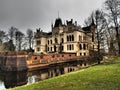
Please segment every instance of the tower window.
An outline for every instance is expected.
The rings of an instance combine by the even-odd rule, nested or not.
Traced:
[[[41,43],[40,39],[39,41],[38,39],[36,42],[37,45],[40,45]]]
[[[40,48],[38,46],[37,51],[40,51]]]

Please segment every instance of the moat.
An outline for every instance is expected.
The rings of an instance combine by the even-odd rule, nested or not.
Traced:
[[[77,62],[73,62],[69,63],[63,63],[59,64],[51,65],[43,69],[40,69],[32,71],[26,71],[14,72],[16,71],[12,72],[6,72],[0,71],[0,90],[5,90],[3,89],[11,88],[24,85],[33,83],[44,80],[50,78],[58,76],[64,74],[74,71],[75,71],[81,68],[80,64]]]

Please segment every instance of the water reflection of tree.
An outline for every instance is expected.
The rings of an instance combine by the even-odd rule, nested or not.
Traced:
[[[4,83],[3,85],[6,87],[4,88],[10,88],[23,85],[27,84],[27,72],[26,71],[23,71],[19,72],[2,72],[1,75],[2,78],[0,79],[5,82]],[[1,84],[1,83],[0,82],[0,84]]]

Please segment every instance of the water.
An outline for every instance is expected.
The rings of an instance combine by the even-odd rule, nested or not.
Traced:
[[[27,84],[29,84],[44,80],[50,78],[61,75],[67,73],[80,69],[80,65],[76,63],[63,63],[65,64],[60,64],[52,65],[46,68],[47,69],[40,70],[28,71],[12,72],[6,72],[0,71],[0,90],[4,90],[8,88],[11,88],[24,85]]]

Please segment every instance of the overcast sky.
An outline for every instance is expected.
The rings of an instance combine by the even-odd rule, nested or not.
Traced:
[[[0,0],[0,29],[3,30],[8,30],[11,26],[15,26],[16,27],[20,30],[25,32],[28,28],[32,29],[35,31],[36,28],[40,28],[44,31],[51,31],[51,22],[55,23],[54,22],[55,20],[58,16],[58,12],[59,10],[59,15],[63,22],[72,18],[74,21],[78,21],[79,26],[80,25],[83,25],[85,19],[89,16],[92,11],[96,9],[101,8],[103,3],[106,0]]]

